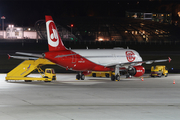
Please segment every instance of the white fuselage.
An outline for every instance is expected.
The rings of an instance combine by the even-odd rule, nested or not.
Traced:
[[[142,61],[142,59],[137,51],[130,49],[86,49],[80,50],[81,49],[77,50],[71,50],[74,52],[82,56],[92,62],[103,66],[107,66],[117,64],[119,64],[131,62]],[[127,55],[128,51],[130,51],[130,54]],[[129,59],[133,59],[134,60],[129,60]]]

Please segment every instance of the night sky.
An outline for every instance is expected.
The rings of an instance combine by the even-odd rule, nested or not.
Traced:
[[[5,1],[0,1],[0,16],[4,16],[6,17],[5,22],[6,26],[8,24],[15,24],[15,26],[34,26],[35,22],[38,20],[44,19],[45,14],[46,15],[51,15],[53,18],[58,20],[62,17],[84,17],[88,16],[90,17],[94,16],[96,17],[100,16],[117,17],[125,17],[125,11],[128,10],[137,10],[151,11],[156,9],[158,5],[162,4],[163,3],[168,3],[173,0],[166,1],[158,0],[139,0],[141,1],[135,0],[95,0],[97,1],[91,0],[60,0],[34,0],[36,1],[25,0],[21,1],[17,0],[10,1],[12,0],[7,0]],[[174,1],[172,2],[176,2],[178,1]]]

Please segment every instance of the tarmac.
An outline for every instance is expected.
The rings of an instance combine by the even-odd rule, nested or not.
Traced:
[[[75,80],[76,74],[66,73],[57,74],[57,81],[50,82],[34,81],[29,83],[22,81],[5,81],[6,74],[0,74],[0,120],[176,120],[180,118],[180,74],[171,74],[167,77],[156,78],[152,78],[147,74],[143,75],[144,81],[141,80],[141,78],[134,78],[136,77],[126,79],[123,75],[120,81],[110,81],[110,78],[100,78],[88,77],[84,80]],[[31,76],[39,76],[34,74]]]

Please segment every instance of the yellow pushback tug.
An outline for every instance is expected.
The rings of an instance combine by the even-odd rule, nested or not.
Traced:
[[[157,66],[152,66],[151,68],[151,72],[150,76],[153,77],[160,77],[164,75],[166,78],[168,75],[168,68],[167,70],[166,66],[162,65],[155,65]]]
[[[30,82],[35,80],[49,82],[53,80],[56,80],[56,75],[54,69],[50,68],[47,68],[45,71],[45,72],[40,68],[41,66],[49,64],[50,65],[55,65],[55,63],[53,63],[46,59],[40,58],[36,59],[38,60],[26,60],[24,61],[15,68],[8,73],[7,72],[6,81],[11,80],[25,80],[25,82]],[[37,70],[40,74],[43,77],[26,77],[34,71]]]

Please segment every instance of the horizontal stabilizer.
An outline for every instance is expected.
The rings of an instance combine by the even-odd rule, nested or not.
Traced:
[[[19,56],[12,56],[8,54],[8,59],[12,58],[17,59],[30,60],[37,60],[39,58],[31,57]]]
[[[36,57],[41,58],[43,58],[42,54],[38,54],[30,53],[18,52],[16,52],[16,54],[23,55]]]

